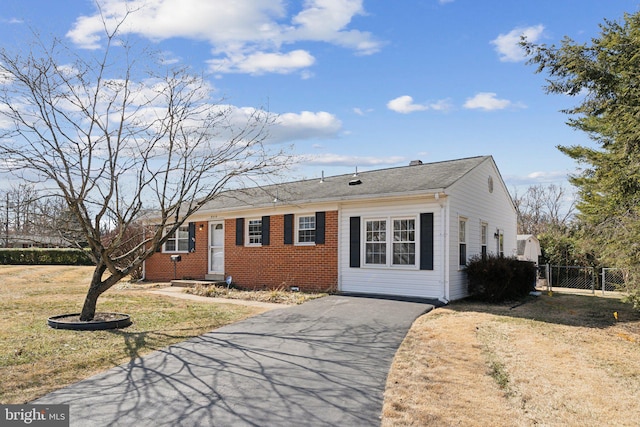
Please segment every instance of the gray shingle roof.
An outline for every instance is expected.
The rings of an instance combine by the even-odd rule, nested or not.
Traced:
[[[407,194],[426,194],[448,188],[466,174],[492,156],[480,156],[468,158],[362,172],[356,176],[349,174],[327,177],[322,182],[319,178],[224,192],[217,198],[203,207],[202,211],[212,211],[273,205],[275,198],[279,204],[299,204],[351,200]],[[352,181],[361,181],[355,185]]]

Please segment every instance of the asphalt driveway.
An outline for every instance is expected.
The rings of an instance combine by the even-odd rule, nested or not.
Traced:
[[[386,378],[393,356],[414,320],[434,306],[424,303],[341,296],[329,296],[297,306],[270,311],[155,352],[45,396],[32,403],[62,403],[70,405],[70,418],[72,426],[331,426],[370,426],[379,424]]]

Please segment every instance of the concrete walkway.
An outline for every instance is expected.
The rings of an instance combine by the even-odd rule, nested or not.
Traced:
[[[341,296],[329,296],[297,306],[270,311],[153,353],[45,396],[32,403],[45,404],[69,404],[71,426],[371,426],[379,424],[386,378],[393,356],[414,320],[434,306],[424,303]]]

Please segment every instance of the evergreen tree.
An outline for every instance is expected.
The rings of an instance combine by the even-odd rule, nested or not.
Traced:
[[[548,76],[546,92],[574,96],[580,100],[575,107],[563,111],[571,116],[567,124],[576,129],[586,132],[595,143],[595,147],[579,146],[559,146],[561,151],[577,161],[583,169],[569,179],[578,189],[578,217],[585,227],[585,238],[593,247],[601,263],[629,269],[637,268],[640,262],[640,13],[625,15],[622,22],[606,20],[600,26],[600,35],[587,43],[578,43],[566,36],[559,46],[536,45],[523,40],[522,44],[530,58],[529,64],[537,64],[537,73],[546,72]],[[636,305],[640,305],[640,285],[631,293]]]

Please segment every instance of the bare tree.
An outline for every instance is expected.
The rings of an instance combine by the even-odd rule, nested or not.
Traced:
[[[0,115],[2,168],[62,197],[88,245],[96,265],[81,313],[81,321],[94,318],[98,297],[137,268],[163,244],[189,217],[231,185],[238,186],[241,179],[283,170],[293,159],[282,148],[266,145],[267,127],[273,119],[269,113],[259,109],[238,109],[212,102],[212,88],[202,76],[195,75],[185,68],[166,68],[158,62],[147,61],[154,55],[139,51],[117,36],[121,23],[113,25],[105,21],[105,47],[92,54],[80,55],[57,38],[47,45],[40,36],[28,53],[12,53],[5,49],[0,50]],[[121,251],[123,241],[129,241],[135,222],[150,208],[155,210],[155,225],[140,242]],[[105,229],[110,230],[109,239],[102,239]]]
[[[546,186],[539,184],[528,187],[524,194],[519,195],[515,189],[512,197],[517,210],[518,220],[518,234],[531,234],[538,235],[547,231],[552,227],[556,228],[566,226],[573,215],[575,207],[575,200],[571,195],[567,193],[564,187],[554,184],[550,184]]]

